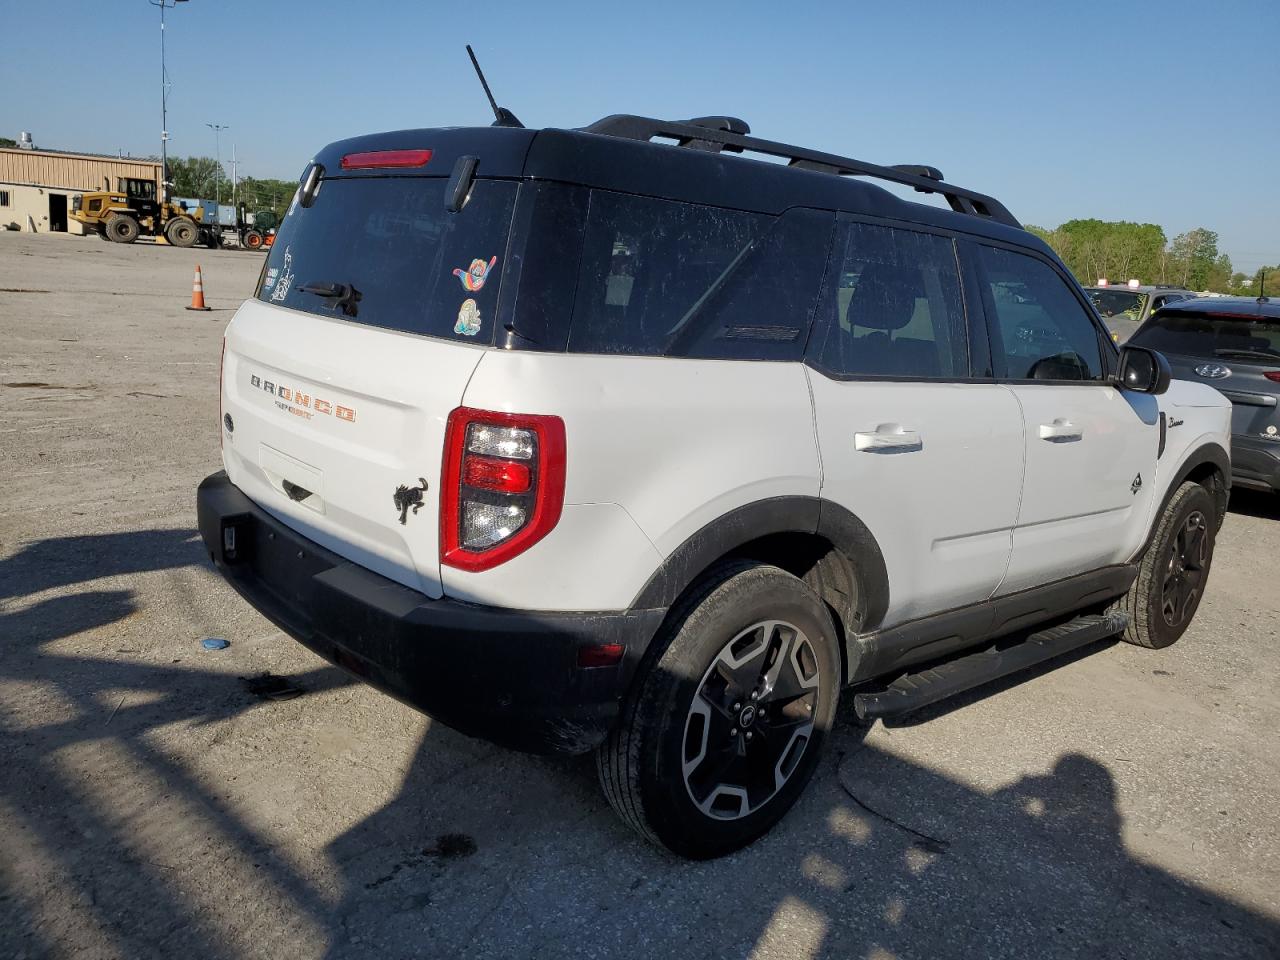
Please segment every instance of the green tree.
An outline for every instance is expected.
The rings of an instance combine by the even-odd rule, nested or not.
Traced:
[[[170,196],[198,199],[214,199],[219,166],[215,159],[206,157],[169,157],[168,162],[169,178],[172,184]]]
[[[0,148],[15,148],[18,146],[17,141],[7,138],[0,137]]]
[[[1193,290],[1208,290],[1214,281],[1228,282],[1231,272],[1229,258],[1223,265],[1217,249],[1218,234],[1206,228],[1200,227],[1175,237],[1170,245],[1169,254],[1170,266],[1175,275],[1173,282]],[[1225,277],[1220,276],[1225,265]]]

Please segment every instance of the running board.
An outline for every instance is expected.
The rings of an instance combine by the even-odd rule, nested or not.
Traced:
[[[1064,624],[1033,633],[1020,643],[1001,649],[994,646],[980,652],[957,658],[914,673],[904,674],[883,690],[859,693],[854,697],[855,711],[861,719],[868,720],[906,714],[964,691],[1030,667],[1091,643],[1119,634],[1127,627],[1128,619],[1124,613],[1109,613],[1104,615],[1080,616]]]

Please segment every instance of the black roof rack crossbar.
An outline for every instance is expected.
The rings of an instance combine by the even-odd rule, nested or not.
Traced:
[[[750,128],[743,120],[730,117],[707,117],[684,121],[666,121],[634,115],[617,114],[606,117],[582,128],[585,132],[629,139],[647,141],[656,137],[675,140],[678,145],[706,151],[753,152],[786,159],[791,167],[846,176],[865,176],[909,186],[921,193],[941,193],[954,211],[985,218],[1017,228],[1022,226],[1004,205],[990,196],[945,182],[939,169],[925,165],[904,165],[884,166],[750,136]]]

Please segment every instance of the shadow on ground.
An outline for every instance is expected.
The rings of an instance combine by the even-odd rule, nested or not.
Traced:
[[[46,710],[1,713],[0,954],[8,956],[570,957],[701,956],[728,957],[1275,957],[1280,949],[1280,926],[1127,853],[1113,778],[1104,766],[1081,753],[1045,758],[1044,773],[982,793],[864,742],[865,731],[845,713],[811,789],[778,829],[745,851],[709,864],[676,861],[629,834],[599,797],[590,761],[546,761],[497,750],[435,726],[419,741],[394,799],[353,824],[321,851],[273,846],[271,808],[244,810],[197,768],[199,759],[157,746],[159,731],[234,718],[254,708],[256,724],[277,724],[287,706],[249,697],[236,677],[189,664],[120,662],[65,653],[59,641],[139,614],[131,592],[86,588],[102,575],[204,563],[190,530],[38,542],[0,564],[0,596],[17,602],[51,587],[87,589],[0,612],[0,690],[36,699]],[[348,682],[335,669],[318,668],[293,680],[312,692]],[[340,708],[306,697],[286,709],[335,712],[318,724],[342,723]],[[323,874],[299,866],[305,853],[328,864]],[[309,745],[300,731],[292,749],[304,755]],[[313,802],[335,805],[319,787]]]

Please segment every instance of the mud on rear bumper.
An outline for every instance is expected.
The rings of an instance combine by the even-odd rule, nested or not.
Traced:
[[[662,609],[596,613],[555,613],[515,611],[426,596],[339,557],[281,523],[260,508],[219,472],[203,480],[197,494],[198,526],[208,552],[221,573],[249,603],[302,644],[358,678],[466,734],[532,753],[582,754],[600,743],[620,710],[621,701],[641,655],[666,613]],[[627,651],[620,664],[604,667],[578,668],[578,649],[605,643],[622,643]],[[226,530],[235,530],[231,548]]]

